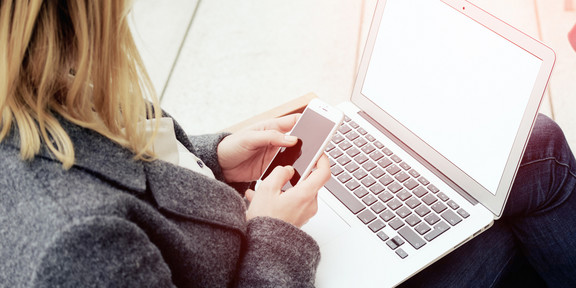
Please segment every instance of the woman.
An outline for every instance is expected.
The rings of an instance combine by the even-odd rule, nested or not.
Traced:
[[[328,160],[323,156],[311,176],[293,189],[281,193],[280,189],[295,173],[291,167],[277,167],[255,192],[249,189],[245,194],[251,204],[247,211],[242,196],[249,183],[258,177],[278,147],[295,145],[297,139],[283,136],[295,123],[297,115],[262,123],[234,135],[213,135],[188,138],[179,126],[161,111],[131,36],[126,19],[130,8],[130,1],[54,0],[1,0],[0,10],[0,106],[2,113],[0,136],[0,160],[3,170],[0,180],[1,201],[0,206],[0,285],[6,287],[87,287],[175,287],[199,286],[204,287],[246,286],[251,287],[298,287],[313,286],[314,273],[319,257],[319,250],[313,239],[299,229],[316,211],[316,193],[330,176]]]

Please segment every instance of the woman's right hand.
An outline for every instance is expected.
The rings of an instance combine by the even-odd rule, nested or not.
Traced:
[[[279,219],[292,224],[298,227],[302,227],[310,218],[316,214],[318,208],[317,203],[317,193],[331,177],[329,160],[326,155],[322,155],[316,165],[316,169],[307,178],[288,190],[282,192],[282,187],[291,179],[294,174],[294,168],[289,166],[283,167],[276,167],[267,178],[263,180],[256,191],[250,190],[246,192],[247,199],[251,202],[247,212],[247,219],[249,220],[255,217],[262,216],[266,216]]]

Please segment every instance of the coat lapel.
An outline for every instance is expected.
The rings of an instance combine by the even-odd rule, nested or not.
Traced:
[[[148,162],[134,160],[132,152],[94,131],[76,125],[60,117],[60,122],[74,144],[75,152],[75,163],[72,169],[81,169],[98,177],[114,186],[128,191],[132,194],[142,194],[149,193],[153,196],[160,211],[183,217],[190,220],[201,221],[229,227],[245,231],[245,204],[241,197],[233,188],[222,182],[204,176],[187,169],[159,160]],[[175,125],[178,138],[189,150],[194,151],[193,146],[180,127]],[[44,145],[38,156],[58,161]],[[12,135],[12,143],[19,144],[17,132],[14,128]]]

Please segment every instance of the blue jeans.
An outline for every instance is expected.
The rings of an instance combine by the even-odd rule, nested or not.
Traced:
[[[496,221],[491,228],[405,282],[402,286],[409,287],[576,287],[576,162],[562,131],[557,124],[544,115],[539,115],[521,163],[502,218]]]

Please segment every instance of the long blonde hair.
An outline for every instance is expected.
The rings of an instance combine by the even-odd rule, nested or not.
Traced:
[[[128,24],[127,18],[131,5],[130,1],[110,0],[0,0],[0,110],[1,114],[0,131],[0,141],[4,140],[16,123],[20,138],[20,154],[23,159],[32,159],[39,151],[42,144],[47,145],[51,152],[68,168],[74,164],[74,149],[70,139],[53,114],[58,113],[73,123],[96,131],[134,152],[136,159],[152,159],[151,140],[146,137],[143,125],[137,124],[151,115],[160,116],[159,104],[132,37]]]

